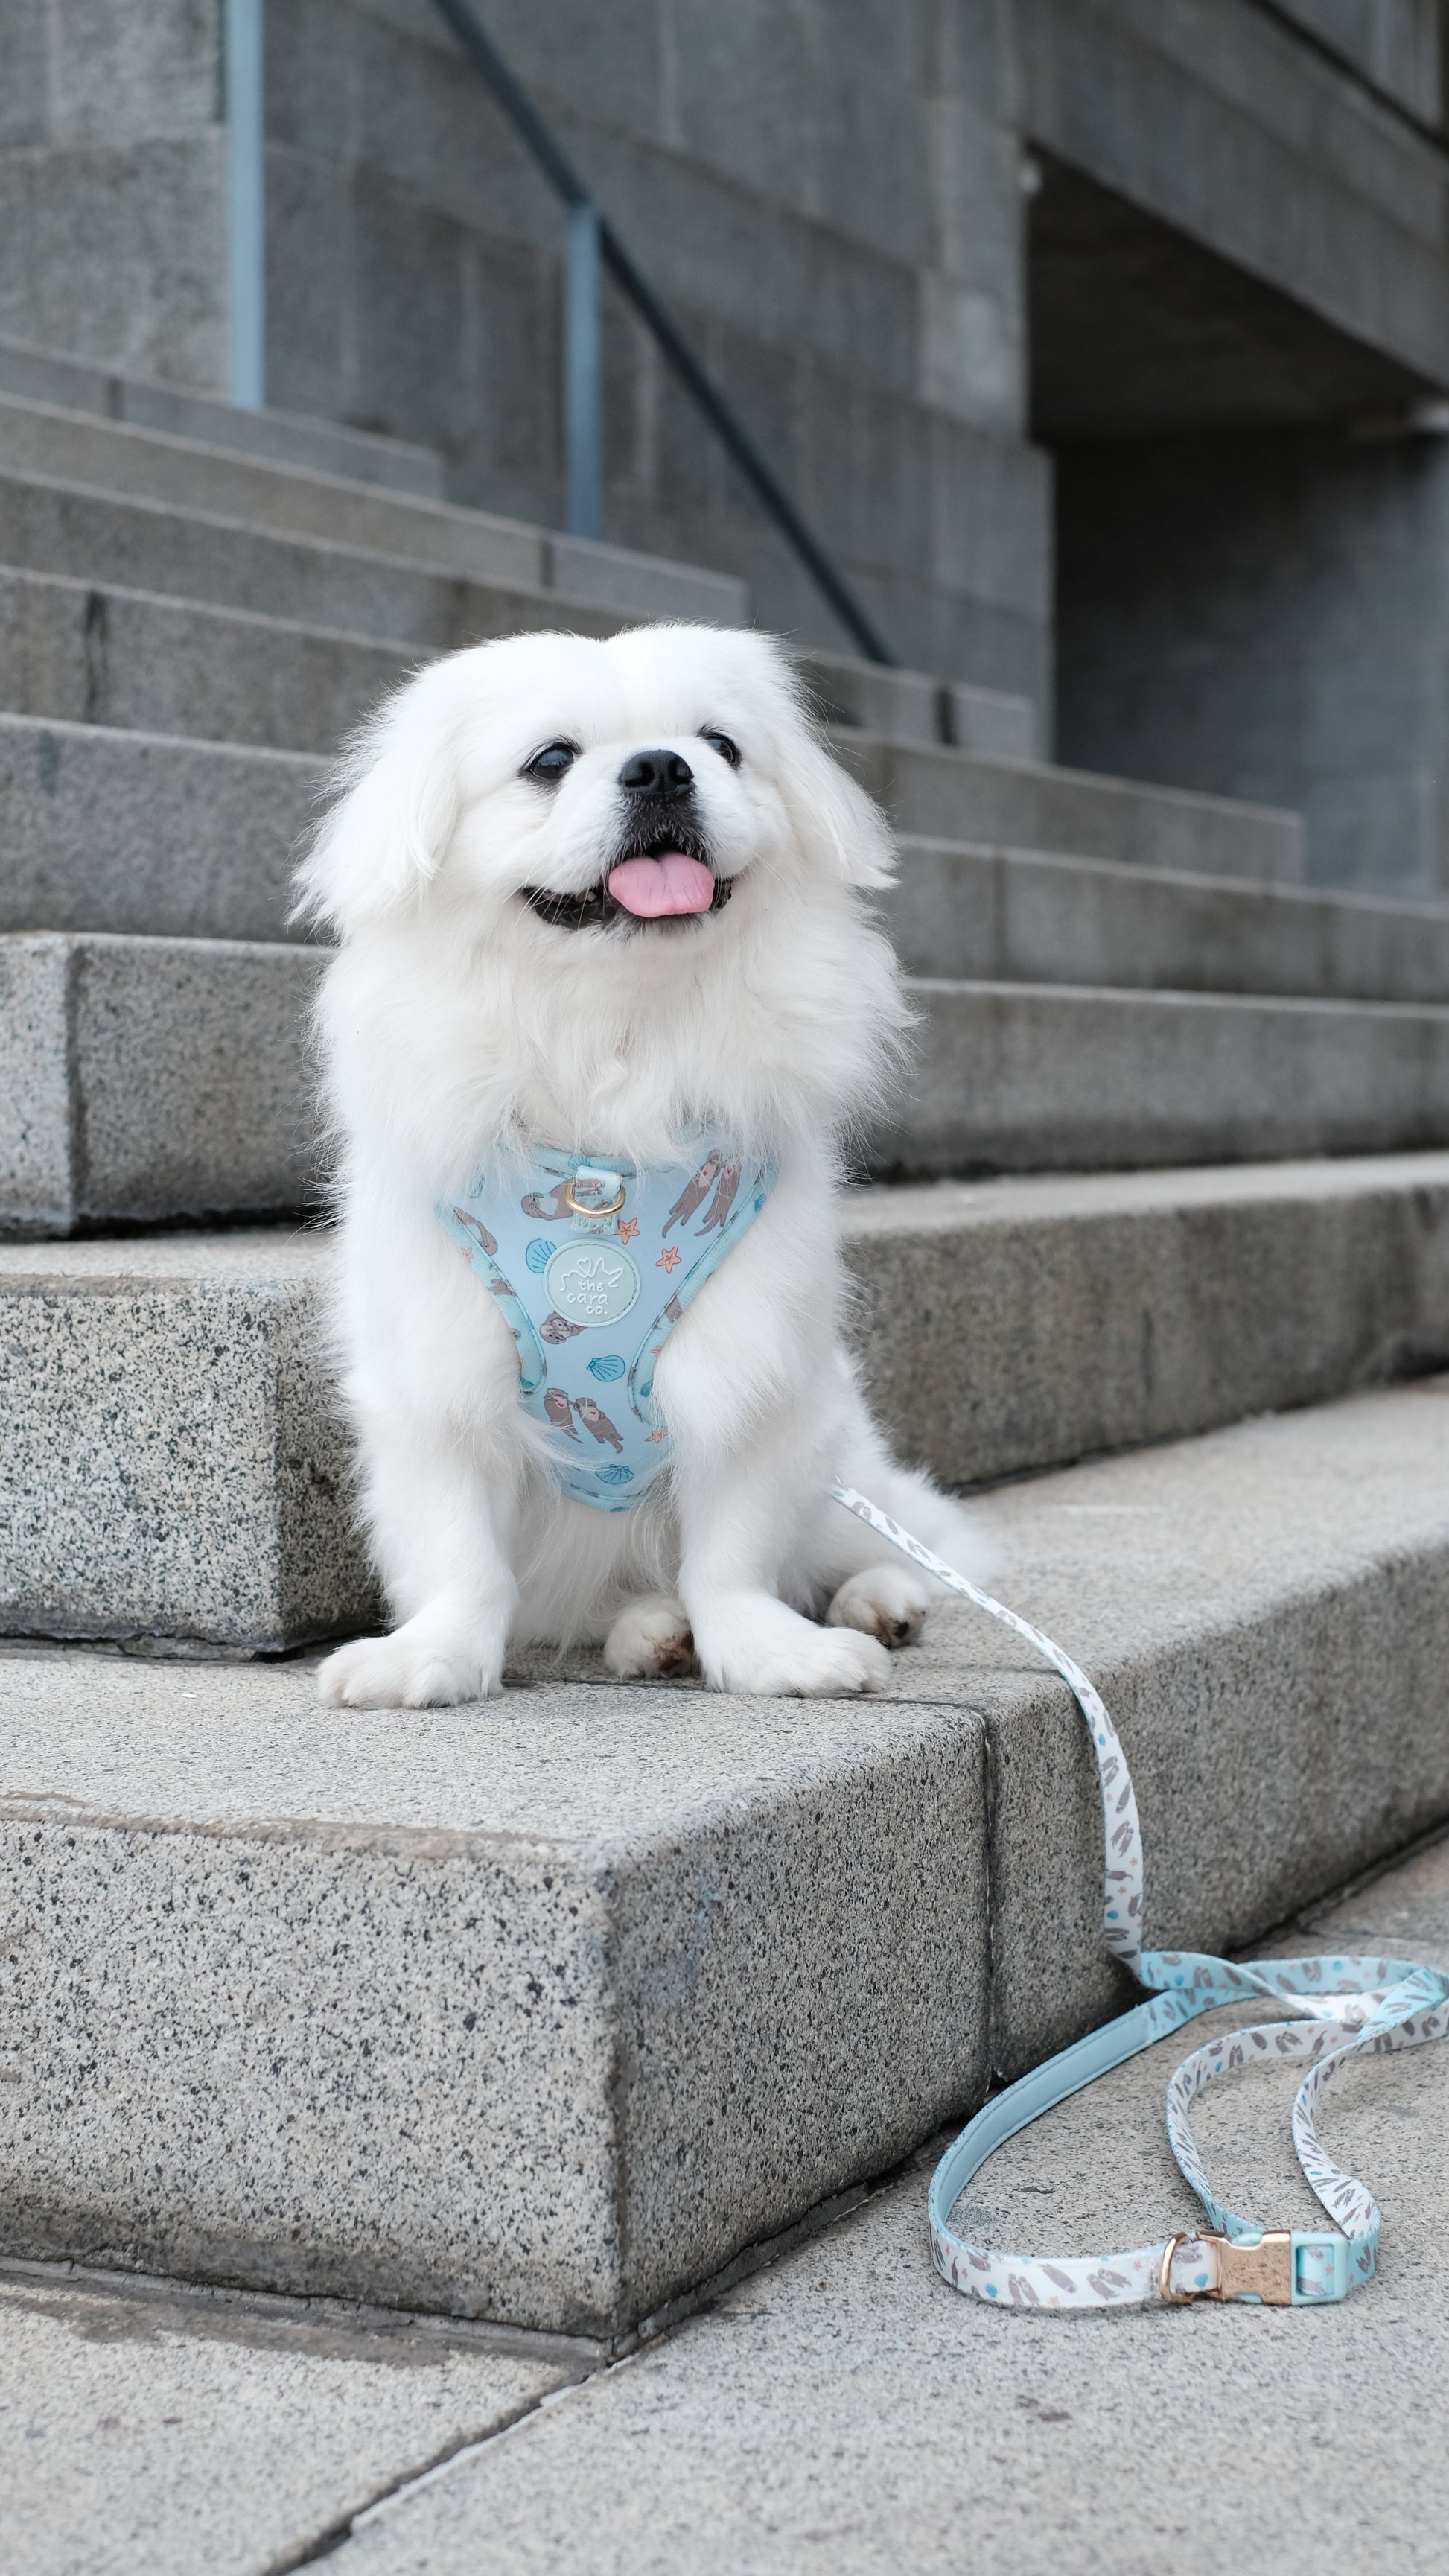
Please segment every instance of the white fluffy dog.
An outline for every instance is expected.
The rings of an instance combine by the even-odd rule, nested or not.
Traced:
[[[887,1455],[842,1348],[836,1164],[843,1133],[879,1100],[908,1018],[892,951],[862,899],[892,873],[884,820],[821,746],[780,650],[749,633],[661,625],[598,641],[540,633],[457,652],[410,679],[367,725],[302,873],[302,908],[342,940],[324,981],[318,1016],[340,1170],[334,1329],[374,1555],[399,1625],[334,1651],[321,1669],[323,1697],[348,1706],[452,1704],[498,1691],[508,1641],[599,1640],[620,1679],[698,1668],[711,1687],[755,1694],[849,1694],[879,1685],[891,1646],[916,1636],[928,1603],[923,1578],[828,1497],[834,1476],[855,1484],[957,1563],[971,1542],[952,1504]],[[672,1442],[670,1470],[634,1510],[596,1510],[563,1495],[519,1394],[519,1353],[499,1309],[446,1234],[437,1214],[490,1156],[535,1146],[676,1163],[702,1121],[779,1169],[773,1194],[670,1334],[657,1364],[655,1400]]]

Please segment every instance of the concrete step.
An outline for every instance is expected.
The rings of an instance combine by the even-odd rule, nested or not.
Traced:
[[[0,1480],[0,1628],[9,1633],[138,1639],[169,1649],[267,1652],[369,1622],[378,1606],[347,1508],[347,1452],[319,1369],[315,1337],[322,1242],[281,1230],[0,1247],[6,1365],[0,1390],[4,1467]]]
[[[1161,1440],[1449,1363],[1449,1154],[1326,1164],[879,1190],[853,1194],[846,1211],[847,1256],[860,1286],[860,1356],[872,1398],[902,1451],[959,1487],[1136,1443]],[[7,1354],[0,1490],[9,1497],[0,1556],[0,1629],[16,1634],[143,1639],[237,1653],[277,1651],[366,1622],[377,1605],[347,1509],[344,1450],[316,1350],[325,1237],[280,1231],[0,1246],[0,1328]]]
[[[1167,871],[1281,883],[1302,883],[1307,873],[1303,819],[1288,812],[1045,765],[970,757],[948,747],[842,730],[836,746],[843,761],[890,815],[899,833],[995,848],[1049,852]]]
[[[0,1659],[8,1915],[0,2115],[4,2252],[388,2303],[553,2330],[615,2335],[977,2104],[993,2070],[1012,2075],[1128,1999],[1099,1946],[1100,1812],[1080,1720],[1063,1686],[1003,1632],[950,1604],[874,1703],[771,1702],[545,1680],[535,1667],[501,1703],[420,1715],[323,1711],[305,1666],[165,1665],[51,1649]],[[1237,1947],[1444,1815],[1449,1789],[1442,1681],[1449,1641],[1445,1381],[1432,1381],[1033,1480],[993,1499],[1004,1594],[1082,1659],[1119,1719],[1144,1813],[1151,1936],[1165,1947]]]
[[[285,1211],[304,1205],[316,1186],[315,1124],[304,1044],[304,1012],[325,953],[301,946],[43,933],[0,937],[0,1233],[58,1235],[99,1227]]]
[[[17,714],[328,754],[378,697],[429,656],[414,642],[362,635],[107,583],[0,567],[0,707]],[[1012,756],[1029,735],[1029,702],[814,654],[801,663],[806,682],[822,705],[845,697],[888,713],[897,726],[930,743],[945,739]],[[575,632],[603,636],[619,622],[608,610],[562,599],[555,591],[464,585],[469,640],[563,625]],[[455,629],[462,623],[458,586],[448,583],[441,609]]]
[[[747,612],[742,586],[722,576],[702,575],[607,548],[574,549],[572,540],[507,522],[506,567],[468,579],[397,543],[413,535],[412,523],[384,530],[385,544],[279,532],[227,506],[183,506],[177,477],[164,475],[159,497],[143,497],[132,474],[117,488],[68,481],[49,458],[40,471],[8,465],[0,400],[0,563],[104,592],[121,589],[236,608],[373,643],[380,638],[441,649],[544,622],[540,603],[577,631],[607,633],[622,615],[688,615],[737,624]],[[0,341],[0,390],[58,403],[73,376],[80,390],[68,407],[97,413],[344,474],[359,450],[353,481],[393,482],[437,499],[429,470],[412,483],[410,459],[435,469],[428,451],[414,450],[286,415],[243,412],[162,387],[146,387]],[[1012,760],[1032,758],[1034,718],[1029,700],[814,650],[800,656],[805,678],[826,721]],[[227,722],[207,727],[216,738],[268,739]],[[30,708],[30,712],[76,716],[73,703]],[[168,719],[154,712],[129,720],[165,730]],[[7,693],[4,701],[17,712],[28,702]],[[407,466],[394,477],[384,469],[400,458]]]
[[[877,1174],[898,1176],[1143,1167],[1322,1154],[1353,1155],[1449,1144],[1449,1007],[1431,1005],[921,980],[909,987],[920,1017],[917,1066],[900,1108],[864,1141],[864,1163]]]
[[[0,715],[0,932],[44,930],[285,941],[294,853],[314,818],[325,767],[316,757]]]
[[[443,460],[435,450],[316,418],[265,408],[250,410],[182,385],[115,373],[34,344],[0,337],[0,394],[161,432],[243,454],[441,501],[445,496]]]
[[[286,939],[292,854],[314,817],[323,764],[313,756],[18,715],[0,715],[0,836],[8,861],[0,883],[0,930],[106,930],[158,935]],[[174,603],[127,601],[117,609],[115,628],[137,647],[128,675],[107,652],[103,685],[115,692],[154,687],[172,712],[221,715],[233,674],[259,724],[287,677],[313,673],[328,722],[358,689],[363,699],[386,679],[396,647],[232,621],[213,626]],[[1312,895],[1302,900],[1327,909],[1294,914],[1298,952],[1332,955],[1339,922],[1352,922],[1344,954],[1374,954],[1375,938],[1391,966],[1406,953],[1402,915],[1419,918],[1421,908],[1392,905],[1356,910],[1353,899]],[[899,914],[905,939],[929,957],[930,920],[940,919],[940,955],[965,937],[957,905],[949,860],[911,847]],[[57,693],[103,683],[96,641],[76,594],[47,591],[48,647]],[[945,760],[968,803],[978,781],[1049,782],[1053,774],[920,745],[914,751],[927,766]],[[1182,955],[1205,905],[1220,915],[1227,896],[1185,891],[1186,920],[1159,933],[1158,958]],[[1101,888],[1094,877],[1064,941],[1080,937],[1093,964],[1109,934],[1093,918]],[[176,667],[183,634],[189,650],[208,643],[218,655],[215,674]],[[1143,892],[1143,919],[1160,919],[1165,897],[1155,877]],[[1070,956],[1041,933],[1035,945],[1058,975]],[[871,738],[846,731],[836,736],[848,759]],[[1112,921],[1122,922],[1131,892],[1114,885]],[[1002,911],[989,887],[980,895],[983,924]],[[919,900],[908,889],[918,863],[924,870]],[[905,771],[909,746],[896,743],[892,755]],[[1389,926],[1363,928],[1380,911]]]
[[[1387,1153],[1449,1145],[1449,1007],[922,981],[908,988],[919,1013],[918,1060],[894,1115],[862,1142],[863,1167],[883,1177],[1142,1168],[1326,1154]],[[324,951],[293,944],[90,933],[20,932],[0,935],[0,988],[7,1000],[0,1113],[0,1231],[44,1233],[302,1207],[313,1193],[314,1088],[303,1045],[303,1014]]]
[[[122,589],[216,606],[371,639],[383,638],[435,653],[539,621],[544,600],[553,619],[607,633],[629,616],[710,614],[716,595],[667,589],[656,599],[644,558],[626,559],[641,570],[626,596],[622,580],[600,599],[598,581],[565,589],[561,576],[578,568],[563,541],[533,530],[531,545],[513,550],[522,568],[473,577],[383,552],[269,531],[240,521],[148,500],[119,497],[0,469],[0,561],[15,569],[83,583],[87,588]]]
[[[1018,762],[1033,760],[1037,750],[1034,708],[1028,699],[812,649],[796,656],[820,716],[833,728],[846,727],[908,740],[943,745],[988,758]]]
[[[1174,1170],[1051,1175],[859,1190],[847,1199],[847,1258],[862,1293],[858,1347],[874,1405],[918,1462],[957,1487],[1214,1427],[1449,1365],[1449,1155],[1443,1152]]]
[[[112,586],[0,569],[0,703],[11,712],[36,718],[330,755],[373,704],[420,663],[419,648]],[[491,597],[496,633],[552,626],[568,615],[554,593],[500,591]],[[613,623],[604,612],[585,610],[567,620],[578,631],[607,633]]]
[[[936,978],[1420,1002],[1449,1001],[1449,905],[1178,873],[1166,870],[908,837],[903,840],[901,875],[882,907],[894,942],[909,972]]]
[[[199,442],[0,394],[0,470],[10,479],[33,477],[99,494],[146,501],[275,533],[395,557],[458,579],[554,589],[625,616],[696,617],[737,625],[748,613],[744,586],[735,578],[544,531],[534,526],[309,469],[237,454]],[[39,569],[31,560],[0,537],[3,558]]]

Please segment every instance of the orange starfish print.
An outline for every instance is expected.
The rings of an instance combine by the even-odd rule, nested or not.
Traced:
[[[668,1436],[665,1430],[661,1428],[653,1431],[646,1435],[647,1442],[651,1445],[661,1442]]]
[[[620,1241],[626,1244],[637,1236],[640,1230],[637,1222],[631,1218],[619,1218],[616,1227],[616,1233]]]
[[[680,1264],[681,1254],[676,1247],[668,1244],[657,1258],[654,1266],[663,1268],[668,1275]]]

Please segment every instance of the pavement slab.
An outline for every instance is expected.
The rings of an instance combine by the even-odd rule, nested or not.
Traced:
[[[0,2526],[9,2576],[194,2576],[194,2570],[267,2570],[294,2563],[397,2479],[499,2429],[577,2371],[573,2358],[509,2353],[398,2321],[211,2296],[179,2288],[54,2277],[36,2270],[29,2279],[0,2273]]]
[[[1347,2069],[1323,2118],[1326,2139],[1379,2194],[1387,2215],[1378,2280],[1340,2309],[996,2313],[951,2294],[930,2269],[925,2184],[940,2138],[905,2173],[771,2266],[754,2269],[684,2326],[607,2369],[597,2348],[313,2302],[248,2298],[14,2264],[0,2267],[0,2514],[12,2576],[280,2576],[325,2554],[340,2576],[554,2576],[804,2576],[971,2569],[982,2575],[1222,2576],[1225,2566],[1299,2576],[1442,2568],[1449,2467],[1441,2426],[1449,2371],[1449,2236],[1441,2223],[1449,2049],[1439,2047]],[[994,2242],[1075,2252],[1145,2241],[1194,2214],[1162,2135],[1162,2096],[1177,2049],[1167,2040],[1010,2141],[970,2189],[968,2223]],[[1196,2119],[1209,2170],[1232,2202],[1271,2223],[1312,2224],[1313,2208],[1288,2146],[1292,2070],[1256,2068],[1212,2088]],[[1428,1845],[1261,1946],[1285,1952],[1387,1941],[1408,1957],[1449,1960],[1449,1837]]]
[[[1112,2569],[1115,2576],[1219,2576],[1228,2566],[1306,2576],[1443,2567],[1449,2455],[1441,2435],[1449,2373],[1449,2234],[1444,2225],[1443,2127],[1449,2112],[1449,2047],[1357,2063],[1340,2079],[1323,2128],[1342,2160],[1377,2190],[1387,2211],[1379,2278],[1345,2306],[1316,2312],[1210,2307],[1055,2316],[994,2313],[945,2289],[928,2263],[922,2167],[677,2333],[376,2510],[336,2554],[337,2576],[449,2576],[482,2566],[589,2576],[685,2576],[724,2565],[736,2576],[874,2576],[877,2570],[1041,2576]],[[1197,2212],[1165,2145],[1161,2100],[1179,2049],[1169,2040],[1033,2125],[970,2187],[970,2225],[990,2241],[1081,2252],[1149,2241]],[[1229,2200],[1273,2224],[1322,2223],[1291,2156],[1287,2118],[1294,2076],[1280,2067],[1220,2084],[1199,2108],[1198,2139]],[[1449,1957],[1449,1841],[1274,1946],[1297,1951],[1389,1928],[1410,1957]]]

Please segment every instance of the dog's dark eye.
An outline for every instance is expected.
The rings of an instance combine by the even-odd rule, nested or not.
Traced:
[[[717,729],[704,729],[701,737],[732,767],[739,767],[741,759],[740,750],[731,737]]]
[[[548,785],[557,784],[578,757],[577,746],[565,740],[556,740],[543,747],[526,762],[522,774]]]

